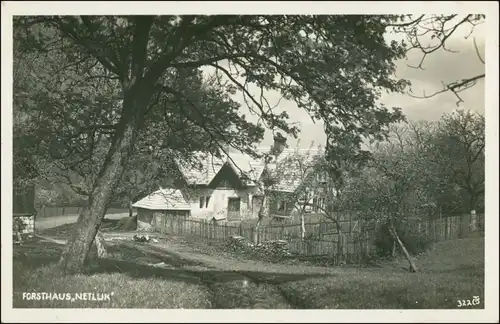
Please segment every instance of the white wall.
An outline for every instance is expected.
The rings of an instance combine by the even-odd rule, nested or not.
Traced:
[[[240,210],[241,218],[244,219],[252,218],[254,213],[252,215],[252,196],[258,190],[255,186],[241,190],[227,189],[223,188],[211,189],[199,189],[195,191],[193,190],[190,194],[191,216],[197,218],[210,218],[217,214],[227,216],[228,198],[240,198]],[[211,196],[207,207],[200,208],[199,201],[201,196]]]

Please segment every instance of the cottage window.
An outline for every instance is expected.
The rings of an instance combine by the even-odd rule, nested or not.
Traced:
[[[207,196],[205,202],[205,207],[208,208],[209,200],[210,200],[210,196]]]
[[[203,196],[201,197],[200,198],[199,203],[199,207],[200,209],[203,208],[204,204],[205,197]]]

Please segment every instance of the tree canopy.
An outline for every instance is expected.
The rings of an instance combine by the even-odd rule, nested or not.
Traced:
[[[129,167],[132,158],[147,151],[156,152],[160,148],[187,158],[191,150],[198,149],[221,153],[221,141],[240,151],[255,155],[255,145],[263,136],[264,127],[297,137],[298,129],[290,123],[287,112],[278,113],[266,100],[264,91],[275,90],[307,112],[313,120],[323,120],[330,146],[346,146],[353,151],[359,150],[363,138],[382,138],[386,132],[386,126],[403,119],[400,109],[386,107],[378,102],[382,92],[401,92],[409,82],[395,78],[395,60],[404,57],[407,48],[402,43],[385,41],[384,33],[390,25],[399,21],[400,17],[384,15],[267,15],[224,15],[186,16],[19,16],[14,19],[15,62],[14,105],[21,115],[20,131],[36,150],[35,165],[56,164],[52,169],[44,166],[43,170],[69,170],[88,179],[89,205],[80,218],[71,243],[61,260],[63,268],[75,270],[81,268],[107,208]],[[264,126],[251,123],[239,111],[240,104],[231,99],[230,94],[236,92],[244,94],[248,108],[259,116]],[[261,89],[261,97],[250,94],[249,84]],[[210,77],[200,73],[205,66],[215,71]],[[32,156],[21,148],[16,157]]]

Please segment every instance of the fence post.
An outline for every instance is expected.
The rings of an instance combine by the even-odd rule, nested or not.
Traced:
[[[432,222],[433,226],[433,243],[437,242],[436,241],[436,220],[435,218]]]
[[[448,238],[448,217],[445,217],[444,220],[444,240],[446,241]]]
[[[477,229],[477,215],[475,210],[471,210],[470,213],[470,224],[471,232],[475,232]]]

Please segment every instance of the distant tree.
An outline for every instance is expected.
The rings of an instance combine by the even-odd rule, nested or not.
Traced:
[[[413,165],[409,163],[402,158],[401,154],[395,155],[378,155],[377,153],[374,157],[372,166],[367,168],[357,177],[350,180],[344,191],[342,202],[344,208],[357,211],[359,217],[367,222],[373,222],[379,225],[387,225],[390,233],[394,240],[400,247],[409,262],[411,271],[417,272],[417,266],[407,250],[398,233],[398,224],[406,220],[406,200],[414,193],[419,181],[418,176],[416,172],[411,172]]]
[[[449,177],[452,185],[458,187],[463,192],[466,203],[465,208],[469,211],[477,209],[479,205],[485,206],[480,200],[484,200],[485,180],[485,157],[484,153],[485,143],[485,120],[483,115],[469,111],[462,110],[458,110],[450,114],[444,115],[439,122],[439,127],[437,137],[435,143],[435,154],[442,163],[440,170]]]
[[[302,151],[297,148],[293,153],[289,153],[277,162],[276,162],[271,171],[271,175],[274,179],[268,188],[272,203],[283,203],[285,208],[291,212],[299,212],[301,223],[301,239],[304,239],[306,234],[305,223],[305,217],[306,209],[312,205],[311,200],[318,195],[319,189],[319,182],[317,177],[320,171],[318,167],[320,155],[312,149],[312,144],[308,151]],[[276,205],[272,210],[276,211]]]

